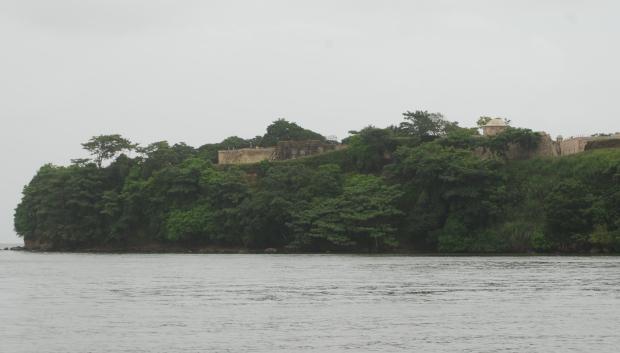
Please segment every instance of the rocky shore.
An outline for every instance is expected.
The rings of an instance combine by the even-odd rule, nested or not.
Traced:
[[[14,247],[8,247],[0,248],[1,249],[5,251],[17,251],[28,250],[25,247],[21,246],[16,246]]]

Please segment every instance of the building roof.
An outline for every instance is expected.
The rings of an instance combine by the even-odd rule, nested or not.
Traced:
[[[483,126],[487,127],[506,127],[507,125],[505,120],[501,118],[493,118],[495,119],[491,119],[488,123]]]

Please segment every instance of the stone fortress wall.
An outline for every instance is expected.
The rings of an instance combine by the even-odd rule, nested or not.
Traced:
[[[556,143],[560,146],[560,151],[562,156],[575,154],[580,153],[585,151],[587,143],[591,140],[587,137],[574,137],[566,140],[558,139]]]
[[[251,164],[263,161],[286,160],[315,155],[346,148],[346,146],[333,142],[328,142],[316,140],[306,140],[302,141],[280,141],[276,147],[260,148],[249,148],[218,151],[218,164]],[[538,157],[550,157],[565,156],[584,152],[590,150],[602,148],[620,148],[620,133],[613,134],[608,136],[578,137],[573,137],[566,139],[559,137],[555,140],[548,134],[543,132],[539,143],[536,149],[527,150],[517,145],[511,145],[506,154],[507,159],[526,159]],[[509,128],[502,119],[493,119],[487,125],[482,127],[484,136],[494,136]],[[477,151],[480,156],[490,156],[488,151]]]
[[[590,150],[605,148],[620,148],[620,133],[608,136],[578,137],[573,137],[566,139],[559,138],[553,141],[547,133],[541,133],[541,140],[536,150],[531,152],[529,157],[543,157],[566,156],[581,153]]]
[[[620,133],[612,134],[608,136],[585,136],[573,137],[566,139],[559,137],[554,141],[548,133],[541,132],[541,139],[536,149],[530,150],[526,150],[517,145],[511,145],[506,155],[507,159],[525,159],[537,157],[547,157],[566,156],[600,148],[620,148]],[[488,124],[482,127],[484,136],[494,136],[506,130],[508,126],[503,119],[496,118],[491,120]],[[481,155],[486,155],[486,152],[482,152]]]
[[[257,163],[262,161],[285,160],[294,159],[342,149],[347,146],[331,142],[327,142],[316,140],[305,140],[303,141],[280,141],[276,147],[260,148],[250,148],[218,151],[218,164],[248,164]]]
[[[586,151],[594,149],[605,148],[620,148],[620,133],[616,133],[616,134],[609,138],[600,138],[595,140],[589,141],[585,147]]]
[[[569,155],[583,152],[585,151],[603,148],[620,148],[620,132],[612,135],[608,136],[580,137],[575,137],[564,140],[558,140],[561,151],[561,155]]]
[[[320,154],[331,151],[339,150],[345,148],[345,145],[331,142],[326,142],[315,140],[306,140],[302,141],[283,141],[279,142],[276,151],[276,160],[283,160],[294,159],[307,156]]]
[[[257,163],[264,160],[274,160],[275,158],[276,148],[243,148],[245,149],[226,150],[218,151],[218,164],[248,164]]]
[[[551,157],[566,156],[585,152],[585,151],[604,148],[620,148],[620,134],[604,137],[573,137],[565,140],[560,138],[554,141],[547,133],[541,133],[541,139],[536,149],[530,150],[525,150],[521,147],[517,145],[512,145],[506,155],[507,159],[526,159],[538,157]]]

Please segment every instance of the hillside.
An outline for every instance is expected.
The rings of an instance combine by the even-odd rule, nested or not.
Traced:
[[[505,153],[514,145],[535,149],[540,135],[525,129],[510,128],[494,137],[479,136],[477,128],[462,128],[438,114],[418,111],[405,113],[402,124],[386,128],[366,127],[343,141],[349,148],[310,157],[238,166],[217,166],[214,159],[216,149],[232,144],[241,148],[266,140],[271,145],[287,139],[319,135],[281,119],[269,127],[265,136],[248,140],[236,137],[226,139],[221,143],[195,148],[182,144],[171,146],[163,141],[141,148],[117,135],[95,137],[83,146],[94,155],[92,160],[77,160],[70,166],[43,166],[24,191],[23,198],[15,213],[15,228],[31,249],[67,250],[104,249],[143,251],[219,249],[261,251],[266,248],[295,252],[392,252],[396,251],[501,253],[516,252],[615,252],[620,250],[620,149],[601,149],[565,157],[508,160]],[[121,152],[136,149],[138,156],[131,159]]]

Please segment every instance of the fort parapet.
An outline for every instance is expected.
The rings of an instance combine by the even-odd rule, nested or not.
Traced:
[[[616,134],[607,136],[579,137],[575,137],[567,139],[558,139],[557,143],[560,145],[560,150],[562,156],[580,153],[585,151],[603,148],[620,148],[620,134]]]
[[[560,137],[554,141],[547,133],[541,133],[539,142],[535,148],[525,148],[517,144],[511,144],[505,156],[509,160],[520,160],[541,157],[550,157],[567,156],[580,153],[591,150],[606,148],[620,148],[620,134],[605,136],[581,137],[573,137],[566,139]],[[489,151],[482,149],[478,149],[477,154],[483,157],[491,157],[492,155]]]
[[[277,146],[264,148],[249,148],[218,151],[218,164],[251,164],[263,161],[287,160],[322,154],[328,152],[346,148],[346,145],[318,140],[303,140],[301,141],[280,141]],[[549,134],[541,132],[539,142],[535,148],[525,148],[517,144],[510,145],[504,157],[510,160],[526,159],[538,157],[549,157],[566,156],[596,149],[607,148],[620,148],[620,133],[612,134],[607,136],[573,137],[566,139],[559,137],[554,141]],[[493,119],[483,127],[483,136],[490,137],[497,135],[509,128],[503,119]],[[490,157],[494,154],[489,151],[479,147],[475,152],[482,157]]]
[[[256,163],[260,162],[264,160],[274,160],[275,158],[276,148],[272,147],[273,148],[250,148],[230,150],[224,150],[218,151],[218,164],[249,164]]]
[[[280,141],[276,147],[260,148],[250,148],[218,151],[218,164],[248,164],[257,163],[263,161],[296,159],[302,157],[321,154],[326,152],[338,150],[344,148],[344,145],[316,140],[305,140],[301,141]]]
[[[305,140],[301,141],[283,141],[279,142],[276,151],[276,160],[283,160],[294,159],[307,156],[320,154],[339,149],[344,146],[336,143],[330,143],[317,140]]]
[[[506,155],[506,159],[526,159],[536,157],[544,157],[565,156],[584,152],[590,150],[604,148],[620,148],[620,133],[597,136],[585,136],[573,137],[566,139],[559,137],[554,141],[547,133],[540,132],[540,139],[536,148],[527,149],[517,144],[510,145]],[[482,128],[483,136],[492,137],[498,135],[510,128],[505,119],[495,118],[489,120]],[[477,152],[480,156],[490,156],[490,152],[480,148]]]

